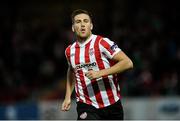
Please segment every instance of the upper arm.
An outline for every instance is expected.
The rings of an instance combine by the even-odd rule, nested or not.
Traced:
[[[68,70],[72,72],[73,72],[73,68],[69,63],[68,65]]]
[[[71,65],[68,66],[67,74],[67,78],[70,80],[74,80],[75,77],[73,69]]]
[[[133,68],[133,63],[131,59],[122,51],[120,52],[119,52],[113,56],[112,60],[113,60],[117,62],[121,62],[126,63],[126,64],[128,67],[129,68]]]
[[[115,62],[119,61],[126,60],[128,59],[129,61],[129,57],[122,51],[121,51],[117,53],[113,56],[112,60],[117,61]]]

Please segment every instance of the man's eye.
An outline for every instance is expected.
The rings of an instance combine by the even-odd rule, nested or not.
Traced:
[[[88,20],[84,20],[85,23],[88,23],[90,21]]]
[[[75,21],[76,23],[80,23],[80,21]]]

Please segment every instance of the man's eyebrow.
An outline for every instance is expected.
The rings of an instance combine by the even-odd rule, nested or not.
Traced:
[[[77,21],[82,21],[80,19],[76,19],[78,20],[74,20]]]
[[[87,21],[88,20],[89,22],[89,19],[86,19],[86,18],[82,20],[83,21]],[[82,19],[77,19],[74,21],[81,21],[81,20]]]
[[[88,18],[84,18],[83,20],[90,20]],[[82,20],[80,19],[75,19],[78,20]]]

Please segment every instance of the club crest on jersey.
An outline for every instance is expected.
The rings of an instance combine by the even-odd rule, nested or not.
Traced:
[[[94,52],[93,48],[90,48],[89,53],[91,56],[95,53]]]
[[[115,43],[111,46],[111,50],[114,51],[118,48],[118,45]]]

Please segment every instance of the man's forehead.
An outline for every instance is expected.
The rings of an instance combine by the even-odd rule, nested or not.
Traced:
[[[76,20],[79,19],[90,19],[89,15],[83,13],[81,14],[76,15],[74,19]]]

